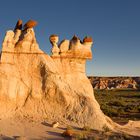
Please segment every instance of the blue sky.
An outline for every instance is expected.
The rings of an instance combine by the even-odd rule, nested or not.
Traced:
[[[93,53],[93,59],[87,62],[87,75],[110,76],[140,76],[140,0],[22,0],[24,1],[16,0],[0,0],[0,43],[2,43],[6,30],[13,29],[18,19],[22,19],[24,23],[30,19],[38,20],[38,26],[35,27],[36,37],[41,49],[48,53],[50,53],[51,46],[49,42],[49,36],[54,33],[59,35],[60,40],[65,39],[71,39],[74,34],[78,36],[82,39],[87,35],[92,36],[94,40]]]

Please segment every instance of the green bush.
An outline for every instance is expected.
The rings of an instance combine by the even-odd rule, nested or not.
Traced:
[[[114,100],[110,102],[109,105],[118,106],[125,107],[126,105],[126,103],[124,101],[120,100]]]
[[[105,132],[109,132],[110,130],[108,126],[104,125],[103,128],[103,129]]]
[[[107,106],[108,105],[102,105],[101,108],[103,112],[107,115],[111,117],[112,116],[118,116],[118,112],[117,109],[112,108]]]
[[[89,126],[85,126],[84,125],[83,130],[88,131],[92,130],[91,129]]]

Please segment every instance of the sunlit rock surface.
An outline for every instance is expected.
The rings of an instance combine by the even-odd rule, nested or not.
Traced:
[[[14,31],[11,30],[6,33],[2,46],[2,50],[1,54],[0,63],[0,118],[5,117],[31,117],[34,119],[44,119],[61,122],[78,126],[82,127],[85,126],[89,126],[92,128],[101,130],[107,127],[113,130],[120,130],[121,126],[117,125],[109,118],[103,114],[98,103],[97,102],[94,97],[93,90],[92,86],[85,73],[85,64],[87,59],[91,59],[92,57],[91,47],[93,42],[91,38],[85,37],[82,42],[78,37],[74,36],[71,40],[64,40],[58,45],[59,36],[55,35],[50,36],[50,41],[52,45],[52,52],[51,56],[45,53],[40,49],[38,44],[36,40],[35,33],[33,28],[27,28],[23,30],[17,29]]]

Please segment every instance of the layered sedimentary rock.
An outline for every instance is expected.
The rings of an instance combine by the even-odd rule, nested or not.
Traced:
[[[39,46],[36,40],[35,33],[33,28],[28,28],[23,30],[17,29],[14,31],[11,30],[7,32],[2,45],[2,49],[0,61],[0,118],[5,117],[24,117],[38,119],[46,118],[48,120],[74,124],[80,126],[89,126],[96,129],[102,129],[107,127],[113,130],[117,127],[119,128],[119,126],[111,121],[111,120],[103,114],[98,103],[97,102],[94,97],[93,90],[92,86],[85,73],[85,66],[86,60],[92,58],[91,45],[92,47],[92,39],[87,37],[82,41],[77,37],[75,36],[70,40],[63,40],[59,45],[58,42],[59,37],[55,35],[50,36],[50,41],[52,45],[52,55],[50,56],[42,51]]]
[[[70,41],[64,40],[58,45],[58,36],[54,35],[50,36],[50,41],[52,45],[52,55],[50,56],[46,54],[40,49],[38,44],[36,40],[35,34],[33,28],[28,28],[25,30],[21,30],[17,29],[14,31],[11,30],[7,32],[2,45],[1,59],[0,70],[0,104],[4,107],[0,111],[1,117],[3,116],[7,117],[16,115],[27,116],[32,116],[37,118],[42,117],[40,118],[46,117],[51,120],[55,120],[70,121],[74,122],[80,125],[95,125],[93,126],[101,129],[106,122],[105,116],[103,114],[100,110],[100,108],[94,97],[92,87],[88,79],[85,74],[85,67],[86,59],[91,59],[92,57],[91,47],[93,42],[91,40],[86,42],[86,39],[82,44],[79,38],[75,37]]]
[[[139,77],[89,77],[89,78],[94,89],[139,89],[140,87]]]

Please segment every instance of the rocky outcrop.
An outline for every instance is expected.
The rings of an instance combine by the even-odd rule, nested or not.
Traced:
[[[0,61],[0,118],[7,117],[23,117],[35,119],[46,119],[52,121],[62,122],[67,124],[76,125],[81,127],[85,126],[89,126],[92,128],[102,130],[106,127],[115,131],[120,129],[122,127],[111,121],[111,119],[104,115],[100,109],[99,105],[95,99],[92,86],[85,73],[85,68],[86,60],[92,58],[91,46],[93,42],[91,38],[86,37],[82,43],[79,38],[75,36],[69,41],[65,40],[58,44],[58,36],[54,35],[50,36],[50,41],[52,45],[52,55],[50,56],[42,51],[39,46],[36,40],[34,29],[29,27],[23,30],[19,30],[18,28],[14,31],[11,30],[7,32],[2,45],[2,49]]]
[[[140,79],[139,77],[89,77],[89,79],[94,89],[140,89],[139,87],[140,87],[139,79]]]
[[[89,125],[98,129],[102,129],[102,128],[107,122],[106,118],[101,111],[99,105],[96,101],[93,94],[93,90],[89,80],[86,76],[85,71],[85,67],[86,59],[91,59],[92,57],[91,47],[93,42],[90,40],[86,43],[86,39],[82,44],[79,38],[75,37],[69,41],[65,40],[58,44],[58,36],[54,35],[50,36],[50,41],[52,45],[52,55],[50,56],[45,53],[40,49],[38,44],[36,40],[35,34],[33,28],[29,28],[20,31],[18,27],[15,31],[7,31],[6,35],[3,42],[2,47],[0,69],[0,104],[2,107],[0,110],[0,117],[24,116],[28,116],[36,118],[48,118],[48,120],[62,121],[67,122],[72,122],[80,126],[85,125]]]

